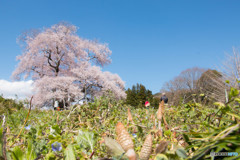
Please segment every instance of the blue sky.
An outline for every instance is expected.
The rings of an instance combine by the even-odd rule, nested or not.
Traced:
[[[71,0],[67,1],[59,0],[24,0],[18,1],[0,0],[0,52],[1,56],[0,63],[0,80],[5,80],[10,81],[10,77],[17,64],[16,56],[21,54],[21,49],[16,42],[16,38],[24,31],[29,29],[36,28],[48,27],[61,21],[65,21],[73,24],[79,27],[78,36],[89,39],[97,39],[102,43],[107,42],[112,52],[112,63],[103,69],[118,74],[126,83],[126,88],[130,87],[134,84],[139,83],[143,84],[154,93],[159,92],[163,84],[176,76],[182,71],[188,68],[196,66],[206,68],[213,68],[221,64],[225,53],[231,53],[233,47],[240,47],[240,1],[234,0],[229,1],[217,0],[180,0],[92,0]]]

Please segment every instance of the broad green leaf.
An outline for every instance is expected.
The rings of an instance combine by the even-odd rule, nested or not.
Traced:
[[[124,152],[124,151],[120,144],[116,141],[113,139],[109,137],[104,137],[104,142],[105,144],[108,148],[112,156],[117,157],[117,156],[121,156]]]
[[[35,153],[35,148],[34,148],[32,140],[28,140],[28,146],[26,156],[26,158],[30,160],[30,159],[34,159],[37,158],[36,151]]]
[[[79,144],[85,147],[89,147],[91,150],[92,152],[94,149],[95,141],[94,137],[94,133],[86,131],[82,131],[80,130],[78,135],[76,139]]]
[[[13,160],[25,160],[24,155],[24,153],[20,147],[16,146],[16,148],[15,146],[12,152],[12,156]]]
[[[154,160],[168,160],[167,156],[163,154],[157,154],[157,155]]]
[[[61,134],[61,130],[59,126],[60,125],[54,125],[53,124],[52,129],[54,129],[56,133]]]
[[[65,160],[76,160],[76,159],[72,145],[71,144],[69,145],[68,146],[65,150],[64,154],[65,156]]]
[[[235,88],[231,88],[230,93],[229,94],[233,97],[237,96],[239,93],[239,91]]]
[[[229,101],[233,98],[231,97],[236,97],[239,93],[239,91],[235,88],[231,87],[230,91],[228,95],[228,99]]]
[[[11,152],[7,152],[6,154],[7,158],[7,160],[11,160],[12,159],[11,156]]]
[[[56,155],[52,152],[48,153],[46,156],[46,160],[56,160]]]
[[[179,157],[183,158],[187,158],[188,157],[184,149],[180,148],[179,147],[176,151],[176,153]]]

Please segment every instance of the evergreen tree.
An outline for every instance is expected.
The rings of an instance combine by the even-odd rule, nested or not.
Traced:
[[[132,91],[129,87],[128,90],[126,92],[127,96],[126,101],[126,103],[132,106],[136,106],[137,105],[136,94],[135,86],[133,86],[132,89]]]
[[[153,107],[157,108],[160,100],[153,97],[152,92],[153,91],[148,90],[144,85],[140,84],[136,83],[138,84],[132,86],[132,89],[128,88],[126,92],[127,96],[126,100],[126,104],[128,104],[134,107],[144,107],[145,101],[149,101],[152,107]]]
[[[151,103],[151,107],[152,105],[155,109],[159,109],[158,108],[160,102],[160,99],[158,98],[153,98]]]
[[[147,99],[146,90],[145,85],[144,87],[141,83],[139,86],[139,90],[137,94],[137,99],[140,106],[144,106],[144,104]]]
[[[148,90],[146,92],[146,97],[148,101],[153,102],[153,98],[152,91]]]

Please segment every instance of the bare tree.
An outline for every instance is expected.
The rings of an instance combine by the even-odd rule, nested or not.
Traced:
[[[219,70],[222,72],[224,80],[228,80],[229,81],[231,86],[235,87],[239,87],[238,84],[237,80],[240,80],[240,58],[239,51],[237,49],[233,48],[233,53],[231,54],[227,54],[226,60],[222,63],[222,65]]]
[[[193,68],[187,69],[180,73],[179,78],[180,76],[183,80],[182,83],[183,81],[184,88],[188,90],[193,93],[196,93],[198,90],[199,89],[198,84],[198,80],[199,80],[201,76],[206,70],[202,68],[195,67]]]
[[[161,92],[166,92],[168,97],[169,97],[169,101],[176,105],[180,102],[181,98],[184,102],[191,99],[193,94],[199,93],[199,90],[198,81],[202,74],[203,73],[205,72],[205,69],[196,67],[192,68],[190,68],[183,71],[176,77],[168,82],[166,82],[161,90]]]
[[[240,80],[240,58],[239,51],[233,47],[233,54],[228,54],[225,60],[219,68],[218,71],[209,69],[207,70],[200,68],[196,67],[188,69],[183,71],[176,77],[172,81],[166,82],[160,92],[166,92],[169,97],[169,101],[175,104],[179,103],[181,99],[185,102],[192,99],[191,94],[198,94],[202,93],[206,96],[214,101],[225,102],[226,100],[226,91],[228,92],[230,87],[240,88],[238,81]],[[229,85],[225,83],[227,79],[229,81]]]
[[[198,85],[200,89],[200,92],[205,96],[209,97],[215,101],[225,102],[225,93],[226,85],[225,85],[223,77],[221,73],[216,70],[212,70],[210,69],[203,73],[198,82]]]

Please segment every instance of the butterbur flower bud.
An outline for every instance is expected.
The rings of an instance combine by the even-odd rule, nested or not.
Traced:
[[[135,149],[130,149],[126,152],[126,156],[130,159],[128,160],[137,160],[137,156],[134,150]]]
[[[134,149],[134,145],[132,140],[129,134],[122,123],[120,122],[119,121],[116,127],[116,130],[117,138],[120,144],[124,150],[124,151],[128,151],[130,149]]]
[[[130,108],[128,108],[128,119],[129,121],[133,121],[131,113]]]
[[[164,112],[164,102],[163,100],[160,104],[159,102],[159,108],[157,113],[157,117],[160,121],[161,120]]]
[[[143,160],[148,160],[152,152],[152,136],[150,133],[146,138],[140,153],[140,159]]]
[[[52,150],[55,152],[63,150],[62,149],[61,143],[57,142],[53,142],[55,143],[52,143],[51,148],[52,146]]]

